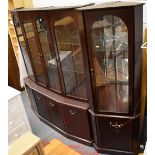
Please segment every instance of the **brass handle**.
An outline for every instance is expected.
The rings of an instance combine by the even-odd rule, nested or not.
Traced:
[[[91,73],[92,77],[94,74],[94,70],[95,69],[91,68]]]
[[[122,124],[118,124],[117,122],[115,123],[110,122],[110,126],[111,126],[118,129],[119,128],[120,128],[124,125]]]
[[[55,104],[50,102],[50,106],[53,107],[54,107]]]
[[[39,53],[39,56],[42,57],[43,56],[42,53]]]
[[[76,114],[76,111],[74,111],[70,110],[70,114],[72,115]]]

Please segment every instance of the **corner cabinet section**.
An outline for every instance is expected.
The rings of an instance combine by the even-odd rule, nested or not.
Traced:
[[[96,135],[97,137],[94,144],[95,148],[100,152],[102,152],[110,154],[116,154],[120,155],[127,154],[138,154],[139,146],[139,139],[140,131],[139,133],[140,123],[140,115],[133,117],[128,117],[112,116],[108,116],[96,115],[91,112],[92,114],[92,123],[93,123],[95,119],[96,127],[94,131],[93,130],[93,135]]]

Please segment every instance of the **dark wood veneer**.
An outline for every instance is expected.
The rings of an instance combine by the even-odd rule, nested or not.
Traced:
[[[141,111],[141,73],[142,51],[141,47],[142,41],[142,30],[143,10],[142,5],[137,4],[133,5],[116,7],[110,7],[108,3],[106,8],[102,8],[98,5],[86,7],[72,7],[60,8],[54,7],[42,9],[24,9],[12,11],[12,16],[17,16],[20,24],[26,45],[27,52],[32,65],[35,81],[31,80],[30,77],[24,79],[25,84],[28,91],[29,97],[31,102],[31,106],[34,111],[41,120],[59,132],[67,137],[85,144],[90,145],[93,143],[94,148],[99,152],[107,154],[118,155],[128,154],[131,155],[135,155],[142,151],[139,147],[141,143],[140,140],[141,139],[144,110]],[[102,70],[104,64],[94,65],[95,60],[94,58],[95,52],[92,40],[92,26],[94,22],[99,21],[99,18],[108,15],[112,16],[111,20],[114,22],[114,16],[118,18],[124,22],[127,29],[123,32],[128,32],[127,36],[128,44],[128,49],[122,49],[129,55],[127,56],[124,54],[122,59],[128,59],[128,82],[119,80],[112,84],[110,80],[108,84],[109,91],[105,86],[105,80],[101,79],[105,76],[103,71],[99,86],[97,82],[96,69]],[[57,20],[70,16],[75,22],[80,39],[79,43],[81,47],[82,57],[84,68],[84,72],[86,87],[87,98],[81,98],[76,96],[72,96],[76,91],[72,95],[66,91],[65,85],[65,81],[63,78],[63,73],[62,66],[59,55],[59,48],[56,37],[54,23]],[[50,88],[50,83],[44,57],[42,56],[44,52],[42,49],[35,20],[39,16],[47,20],[47,28],[49,32],[49,41],[54,52],[54,56],[58,70],[58,79],[60,83],[60,91]],[[23,24],[24,19],[29,19],[32,23],[34,33],[44,75],[47,83],[44,85],[38,82],[35,68],[33,62],[30,49]],[[126,86],[125,91],[128,90],[128,92],[124,98],[119,96],[119,101],[117,94],[117,87]],[[102,56],[99,52],[105,52],[105,48],[100,51],[97,48],[97,59],[102,60]],[[97,37],[105,37],[104,29],[103,32]],[[80,87],[80,93],[85,92],[84,87]],[[113,38],[115,34],[114,28],[111,28]],[[110,93],[110,101],[105,93]],[[109,55],[109,59],[116,59]],[[102,103],[99,102],[99,96]],[[114,64],[114,68],[116,68],[116,64]],[[75,70],[75,64],[73,64],[74,68]],[[77,76],[76,78],[76,84],[77,82]],[[118,104],[115,107],[114,104]]]
[[[88,103],[87,102],[83,102],[81,101],[75,100],[68,98],[62,96],[49,90],[47,90],[47,89],[36,84],[35,82],[28,78],[24,79],[24,80],[26,84],[27,85],[32,89],[51,99],[55,101],[56,102],[62,103],[63,104],[72,106],[83,109],[87,110],[89,107]]]

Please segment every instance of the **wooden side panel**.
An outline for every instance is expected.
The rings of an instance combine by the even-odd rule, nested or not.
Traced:
[[[20,91],[21,91],[20,80],[19,74],[19,70],[16,58],[15,59],[15,55],[12,45],[10,38],[10,34],[8,37],[8,85]]]
[[[134,56],[134,105],[135,109],[133,110],[137,113],[140,112],[141,95],[141,85],[142,69],[142,51],[141,47],[143,39],[143,6],[138,6],[134,8],[134,20],[135,32],[134,36],[135,42],[134,49],[135,47]]]

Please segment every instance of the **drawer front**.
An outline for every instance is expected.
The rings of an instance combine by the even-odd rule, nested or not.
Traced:
[[[8,130],[9,132],[15,128],[19,125],[23,123],[24,123],[24,119],[23,119],[22,115],[16,115],[20,117],[14,117],[16,118],[9,119],[8,124]]]
[[[22,116],[22,112],[19,110],[15,111],[17,110],[14,111],[13,109],[13,111],[9,111],[8,114],[8,120],[10,121],[14,119],[16,119]]]
[[[65,130],[66,132],[73,135],[87,140],[91,140],[90,131],[88,115],[88,111],[86,110],[81,109],[69,106],[63,106],[61,107],[63,118],[64,116]]]
[[[14,129],[12,132],[8,133],[9,138],[8,136],[8,139],[10,145],[14,140],[18,139],[21,135],[27,131],[28,131],[28,130],[25,124],[23,123],[21,124],[15,128]]]
[[[101,117],[96,117],[97,124],[97,128],[99,143],[99,147],[108,149],[112,149],[126,151],[131,151],[132,141],[132,120],[130,119],[117,118]]]
[[[20,106],[16,98],[11,99],[13,100],[9,100],[8,105],[8,111],[9,117],[12,117],[12,115],[17,113],[21,111]]]
[[[33,91],[34,96],[36,103],[39,115],[43,118],[48,121],[50,121],[49,114],[49,107],[48,106],[49,102],[48,98],[41,94],[35,91]]]
[[[56,102],[50,99],[49,100],[49,110],[50,120],[52,124],[59,128],[63,130],[64,128],[63,119],[60,112],[60,107],[59,103]]]

